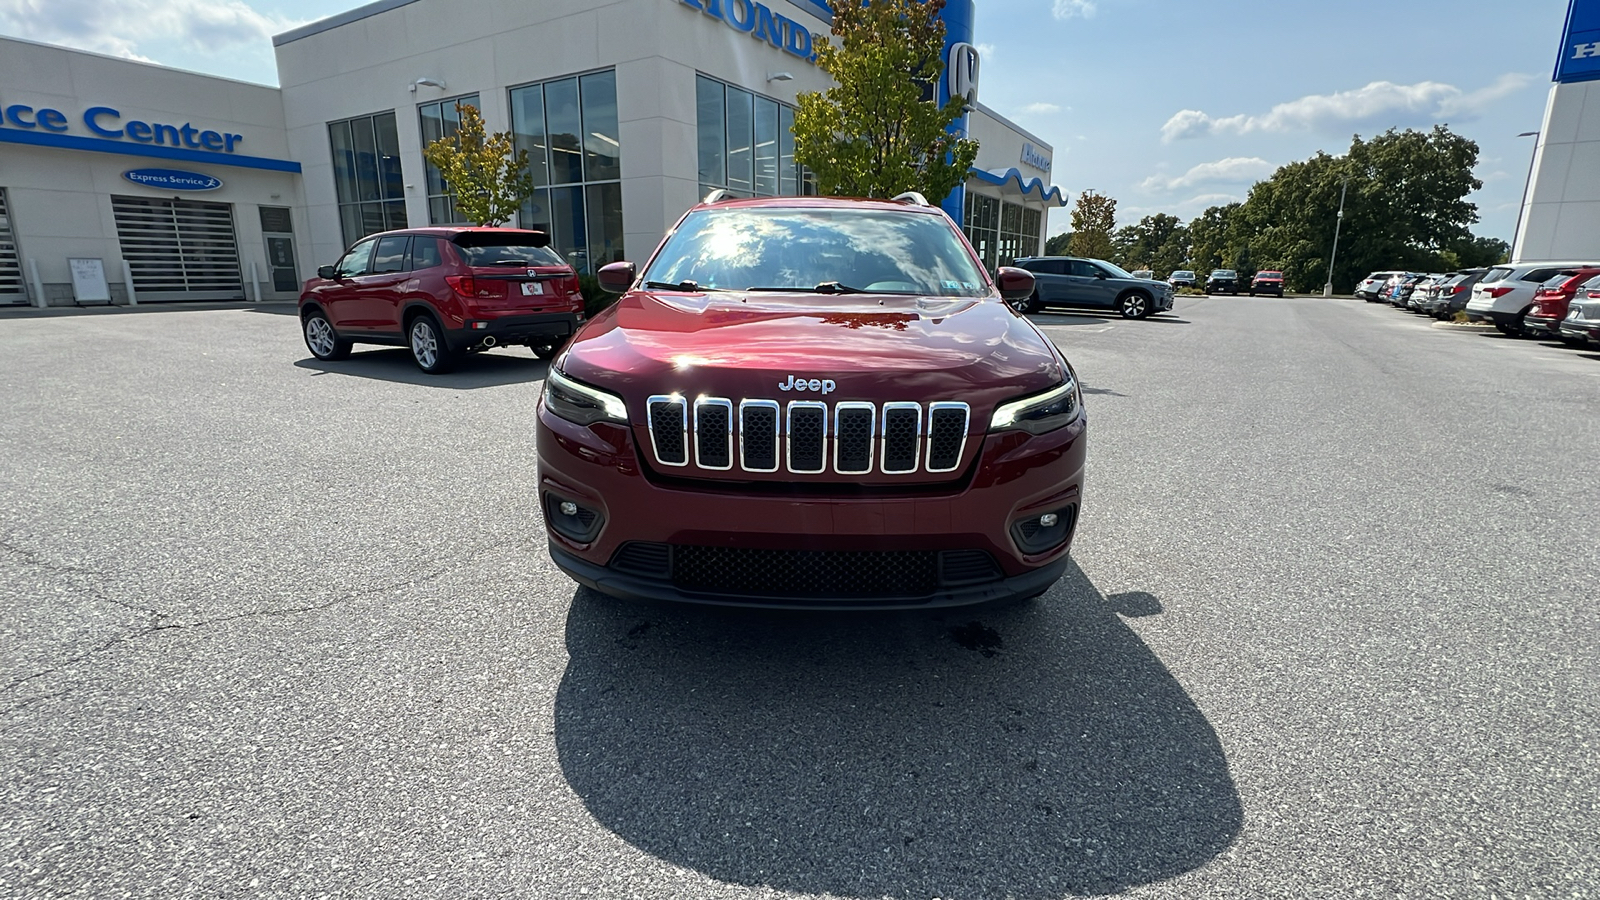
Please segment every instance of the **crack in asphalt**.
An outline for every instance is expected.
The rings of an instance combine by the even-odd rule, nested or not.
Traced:
[[[488,547],[467,556],[463,561],[436,569],[421,576],[397,580],[340,595],[323,603],[292,607],[258,610],[196,621],[155,624],[107,639],[89,650],[69,658],[55,666],[11,681],[0,693],[12,694],[30,682],[61,672],[123,644],[168,631],[193,630],[251,619],[285,618],[323,610],[402,587],[428,584],[473,564],[482,556],[520,545],[520,540]],[[69,688],[60,692],[28,698],[0,709],[0,715],[8,715],[43,700],[65,697],[74,692]],[[30,554],[0,542],[0,547],[27,558]],[[166,614],[140,609],[159,620],[170,617]],[[131,609],[139,609],[109,598],[101,597],[109,602]],[[64,571],[60,568],[40,563],[40,567],[48,570]],[[10,728],[0,728],[0,734],[10,732]],[[185,603],[198,598],[186,598]]]

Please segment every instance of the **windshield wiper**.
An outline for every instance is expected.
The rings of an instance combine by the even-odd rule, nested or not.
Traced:
[[[677,283],[654,281],[648,281],[644,283],[644,287],[652,289],[669,290],[684,292],[713,292],[728,291],[724,288],[703,287],[693,280],[685,280]]]
[[[745,289],[749,292],[783,292],[833,294],[845,294],[870,293],[861,289],[846,286],[836,281],[821,283],[811,288],[804,288],[796,286],[782,287],[752,287]]]

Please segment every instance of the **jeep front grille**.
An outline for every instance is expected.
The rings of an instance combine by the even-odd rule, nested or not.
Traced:
[[[669,583],[682,590],[698,593],[731,595],[758,601],[808,600],[833,601],[930,598],[937,590],[999,582],[1005,576],[992,555],[984,550],[913,551],[760,549],[639,542],[627,542],[618,549],[609,566],[612,570],[634,577]]]
[[[861,401],[844,401],[831,405],[822,401],[798,400],[782,405],[776,400],[702,397],[691,402],[680,395],[659,395],[648,398],[648,424],[655,461],[662,465],[714,471],[740,470],[755,473],[821,474],[830,471],[842,475],[949,473],[961,468],[971,413],[967,403],[947,401],[924,405],[913,402],[892,402],[879,405]]]

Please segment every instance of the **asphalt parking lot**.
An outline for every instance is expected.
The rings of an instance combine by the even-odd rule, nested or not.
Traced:
[[[441,379],[419,375],[403,351],[370,348],[339,364],[311,361],[288,308],[0,317],[0,679],[0,896],[1049,898],[1125,892],[1137,897],[1577,897],[1600,893],[1600,610],[1599,354],[1457,330],[1357,301],[1181,297],[1174,314],[1145,321],[1050,313],[1034,316],[1084,376],[1092,431],[1085,513],[1068,576],[1041,600],[1015,610],[861,615],[782,614],[623,604],[577,589],[548,562],[535,500],[532,409],[545,366],[526,353],[496,351]]]

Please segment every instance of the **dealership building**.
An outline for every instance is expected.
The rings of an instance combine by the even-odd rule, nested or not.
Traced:
[[[1512,258],[1519,262],[1600,260],[1600,0],[1570,0],[1566,26],[1541,129],[1529,135],[1536,141],[1526,194],[1520,214]]]
[[[459,221],[449,187],[422,157],[427,142],[455,133],[458,103],[478,107],[491,131],[508,131],[528,155],[536,189],[514,224],[548,231],[556,248],[582,272],[621,258],[643,259],[683,212],[714,188],[745,196],[797,195],[814,191],[813,179],[794,159],[791,126],[798,95],[832,85],[814,61],[814,45],[830,28],[830,12],[817,0],[380,0],[274,38],[281,88],[267,87],[26,41],[0,38],[0,304],[58,305],[199,300],[293,300],[302,281],[360,237],[379,231]],[[1046,212],[1065,201],[1050,182],[1053,148],[983,105],[977,94],[980,59],[972,46],[973,0],[953,0],[945,6],[947,70],[938,95],[962,94],[972,101],[963,126],[982,148],[965,184],[943,202],[991,268],[1042,250]]]

